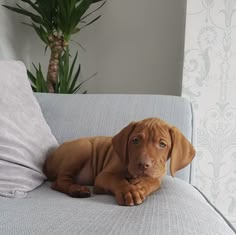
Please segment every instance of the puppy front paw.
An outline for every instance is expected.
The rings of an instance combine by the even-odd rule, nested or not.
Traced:
[[[144,196],[146,197],[152,193],[153,192],[160,188],[161,183],[161,179],[148,177],[137,177],[139,178],[129,179],[129,183],[135,186],[140,190],[142,191]]]
[[[147,184],[144,180],[145,179],[143,179],[141,177],[137,178],[129,179],[129,182],[133,185],[134,185],[138,188],[144,190],[146,189],[144,188],[148,185]]]
[[[116,199],[118,204],[124,206],[132,206],[142,204],[145,199],[144,192],[142,191],[143,190],[138,188],[134,185],[128,185],[124,187],[116,192],[115,195]]]

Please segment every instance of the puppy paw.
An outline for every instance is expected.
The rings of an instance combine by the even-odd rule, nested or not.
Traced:
[[[143,191],[139,189],[135,186],[134,185],[131,185],[127,186],[121,190],[117,191],[115,194],[116,199],[118,204],[120,205],[127,206],[132,206],[142,204],[145,199]]]
[[[73,185],[71,185],[69,189],[69,194],[68,192],[69,196],[70,196],[74,198],[86,198],[91,196],[90,190],[86,187],[75,184]]]
[[[153,192],[160,188],[161,183],[161,179],[157,178],[145,177],[140,177],[133,179],[129,179],[129,183],[137,187],[137,189],[142,191],[144,196],[146,197],[152,193]]]

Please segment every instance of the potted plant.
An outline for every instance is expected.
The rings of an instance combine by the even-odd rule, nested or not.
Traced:
[[[45,45],[45,50],[50,49],[50,56],[46,78],[44,78],[40,63],[38,67],[33,64],[36,72],[35,76],[28,70],[28,76],[31,82],[32,89],[36,92],[67,93],[74,93],[78,91],[83,83],[77,84],[77,80],[80,73],[80,64],[75,71],[75,66],[77,58],[77,52],[71,64],[70,61],[70,49],[69,47],[72,36],[80,32],[84,28],[93,23],[101,17],[100,15],[87,21],[92,15],[104,5],[106,1],[102,0],[20,0],[23,4],[18,4],[14,7],[6,5],[2,5],[10,10],[28,17],[31,19],[31,23],[24,23],[34,29],[34,30]],[[92,11],[87,12],[91,5],[98,2],[102,3]],[[30,7],[30,11],[25,7]]]

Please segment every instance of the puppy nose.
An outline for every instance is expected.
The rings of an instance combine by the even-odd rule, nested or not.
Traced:
[[[140,170],[144,170],[149,168],[150,167],[151,167],[153,161],[151,160],[142,160],[138,162],[138,167]]]

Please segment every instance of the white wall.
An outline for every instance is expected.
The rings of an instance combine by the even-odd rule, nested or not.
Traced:
[[[185,57],[183,83],[183,96],[192,101],[196,116],[197,136],[197,156],[195,159],[195,175],[192,179],[192,183],[198,187],[225,216],[236,226],[236,95],[235,91],[236,85],[236,26],[236,2],[231,0],[219,0],[205,1],[188,0],[186,33]]]
[[[180,0],[176,1],[170,0],[108,0],[107,4],[101,10],[102,17],[99,21],[82,31],[80,35],[76,37],[75,41],[79,41],[86,49],[86,52],[79,48],[83,79],[85,79],[97,71],[98,73],[97,77],[86,84],[89,93],[128,93],[165,94],[180,95],[181,91],[182,70],[183,64],[184,38],[185,16],[186,0]],[[29,67],[32,61],[35,63],[41,62],[46,67],[47,59],[44,55],[42,44],[33,31],[20,23],[23,19],[12,12],[8,12],[4,9],[0,7],[0,53],[2,58],[16,58],[24,61]],[[77,45],[73,42],[73,49],[77,50]],[[4,0],[0,0],[1,3],[11,2]]]

